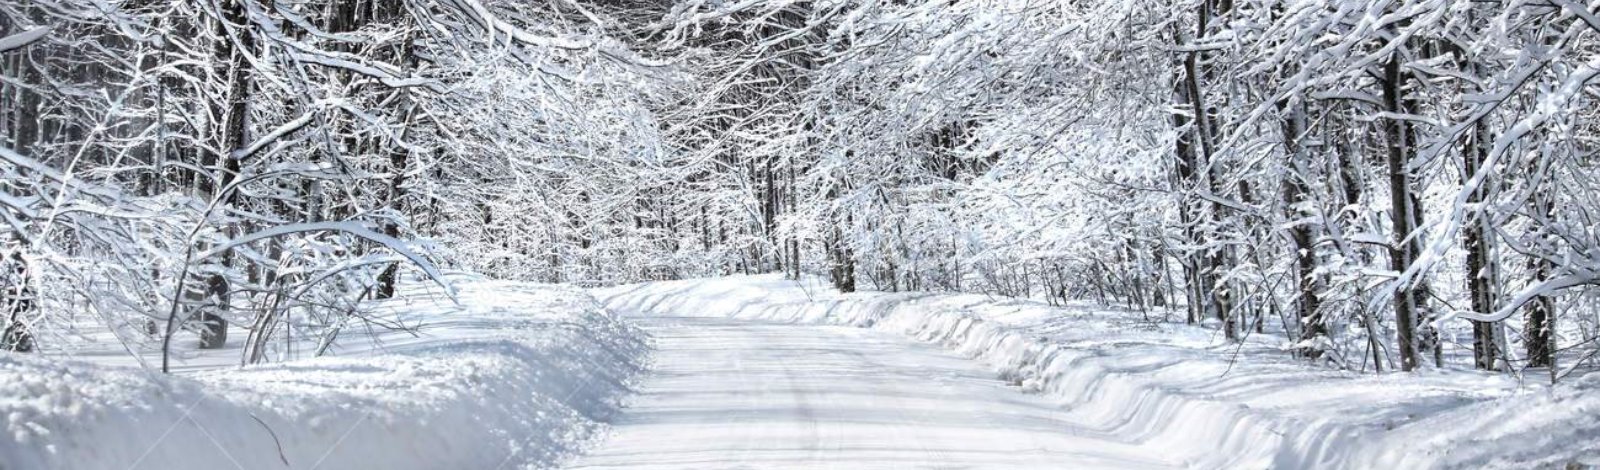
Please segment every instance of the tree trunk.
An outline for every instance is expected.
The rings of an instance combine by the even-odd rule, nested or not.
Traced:
[[[777,215],[779,199],[776,192],[775,157],[768,157],[765,162],[762,171],[765,187],[762,213],[764,234],[769,246],[774,248],[773,253],[780,271],[782,270],[783,262],[782,250],[776,250],[780,245],[777,238]],[[761,265],[760,272],[770,272],[763,255],[758,261]],[[759,255],[766,250],[759,250]]]
[[[802,272],[801,267],[800,241],[797,233],[790,233],[788,240],[792,270],[791,278],[797,280],[801,279]],[[796,178],[796,171],[794,159],[791,157],[788,167],[788,210],[791,214],[795,214],[798,208]],[[792,227],[790,232],[796,232]]]
[[[1200,51],[1191,51],[1186,56],[1184,65],[1187,100],[1193,113],[1193,129],[1192,136],[1199,153],[1194,159],[1192,169],[1209,168],[1206,172],[1194,171],[1193,177],[1205,177],[1207,189],[1214,194],[1222,194],[1215,173],[1218,169],[1214,161],[1212,122],[1210,118],[1201,81]],[[1237,331],[1233,327],[1231,297],[1226,288],[1219,285],[1217,279],[1225,270],[1227,254],[1221,249],[1210,247],[1201,247],[1207,255],[1197,257],[1197,276],[1199,283],[1196,292],[1202,300],[1200,314],[1208,306],[1213,307],[1216,318],[1222,320],[1225,335],[1228,340],[1237,339]],[[1205,38],[1208,28],[1212,4],[1208,1],[1202,1],[1197,12],[1196,40]],[[1204,214],[1196,218],[1214,227],[1219,224],[1220,203],[1214,202],[1202,203]],[[1205,241],[1202,233],[1197,241]]]
[[[17,106],[11,116],[12,120],[11,125],[12,149],[20,154],[29,155],[32,146],[38,141],[40,133],[39,127],[40,108],[42,100],[39,94],[23,87],[17,87]],[[25,51],[18,54],[16,60],[24,83],[39,83],[41,78],[33,66],[29,64],[26,56],[29,52]]]
[[[1313,341],[1328,334],[1326,324],[1319,310],[1318,284],[1315,273],[1316,257],[1311,228],[1304,220],[1308,215],[1303,206],[1313,203],[1308,194],[1306,181],[1310,176],[1302,162],[1304,158],[1301,139],[1305,129],[1304,103],[1295,102],[1286,104],[1282,130],[1289,172],[1283,178],[1283,194],[1287,217],[1293,226],[1289,229],[1295,252],[1298,295],[1297,310],[1301,326],[1300,341]],[[1298,350],[1302,355],[1312,358],[1320,357],[1322,351],[1320,347],[1306,346]]]
[[[199,349],[220,349],[225,346],[228,330],[228,324],[222,314],[229,310],[229,285],[221,275],[214,274],[206,278],[204,286],[194,286],[186,292],[192,313],[191,319],[200,322],[200,334]]]
[[[1472,312],[1487,313],[1494,310],[1495,302],[1491,285],[1494,267],[1490,259],[1490,232],[1485,217],[1477,210],[1468,213],[1462,232],[1467,265],[1466,280]],[[1496,324],[1490,322],[1472,321],[1474,364],[1480,370],[1497,370],[1497,360],[1500,355],[1495,337]],[[1487,149],[1482,145],[1488,137],[1487,126],[1480,121],[1474,128],[1473,133],[1462,152],[1463,160],[1462,180],[1464,184],[1480,171],[1487,154]],[[1483,201],[1485,187],[1472,188],[1468,195],[1468,206],[1477,207]]]
[[[1403,272],[1411,265],[1416,255],[1411,249],[1412,244],[1407,238],[1413,231],[1411,201],[1411,179],[1407,167],[1410,158],[1407,126],[1402,120],[1391,118],[1384,121],[1387,138],[1387,165],[1391,203],[1392,233],[1392,245],[1390,249],[1390,269],[1396,272]],[[1409,286],[1397,285],[1393,297],[1397,329],[1398,352],[1402,371],[1411,371],[1417,367],[1419,360],[1417,342],[1414,298]],[[1391,112],[1400,113],[1403,87],[1399,53],[1394,53],[1384,65],[1383,98],[1386,109]]]
[[[394,212],[393,216],[398,217],[401,212],[405,191],[406,175],[409,165],[410,150],[405,147],[404,142],[391,142],[388,150],[391,175],[387,190],[387,206]],[[395,295],[399,264],[394,262],[384,268],[377,280],[378,284],[374,295],[375,299],[389,299]],[[404,139],[415,115],[415,105],[410,105],[401,115],[402,128],[397,131],[398,139]],[[383,223],[384,234],[392,238],[400,237],[398,222],[390,220]],[[414,55],[410,53],[409,40],[402,54],[402,62],[411,67],[416,66]],[[399,90],[399,103],[409,103],[407,90]]]
[[[835,227],[831,238],[829,250],[832,266],[830,273],[835,287],[842,292],[854,292],[856,288],[856,275],[852,251],[839,228]]]
[[[1205,294],[1210,289],[1205,287],[1202,257],[1197,250],[1204,243],[1197,228],[1201,204],[1191,204],[1191,192],[1199,185],[1197,168],[1199,164],[1194,146],[1194,131],[1191,126],[1192,117],[1176,111],[1172,116],[1174,129],[1179,130],[1175,145],[1178,194],[1179,216],[1184,235],[1182,254],[1179,261],[1184,275],[1187,310],[1186,323],[1193,324],[1202,316],[1208,304]],[[1173,74],[1175,107],[1198,113],[1190,98],[1191,89],[1186,74],[1192,74],[1192,54],[1185,61],[1183,70]],[[1181,32],[1175,32],[1178,43],[1182,43]]]
[[[32,352],[35,348],[34,336],[26,324],[25,316],[31,313],[36,307],[35,293],[30,277],[33,273],[19,250],[5,259],[0,272],[0,308],[5,314],[4,328],[0,332],[0,351],[21,352]]]
[[[1554,299],[1542,295],[1530,302],[1524,316],[1524,342],[1528,360],[1527,367],[1554,367],[1553,340],[1552,335],[1555,311]],[[1537,226],[1549,226],[1555,214],[1555,198],[1545,190],[1535,192],[1533,205],[1537,209]],[[1533,257],[1534,282],[1539,283],[1549,280],[1556,268],[1553,262],[1543,257]]]

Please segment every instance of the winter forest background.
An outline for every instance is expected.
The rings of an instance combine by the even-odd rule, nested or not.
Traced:
[[[1468,367],[1561,377],[1595,367],[1600,353],[1600,106],[1600,8],[1577,1],[1313,0],[828,0],[559,0],[0,0],[0,235],[4,257],[5,349],[71,355],[95,324],[134,357],[200,331],[204,344],[243,343],[241,364],[319,355],[347,328],[399,327],[365,302],[395,296],[399,280],[435,278],[448,269],[502,278],[589,286],[746,273],[824,276],[841,290],[948,291],[1126,305],[1151,320],[1209,324],[1231,339],[1269,330],[1290,338],[1283,353],[1363,372]],[[275,340],[316,337],[317,349],[287,349]]]

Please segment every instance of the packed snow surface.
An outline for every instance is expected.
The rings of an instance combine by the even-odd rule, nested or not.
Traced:
[[[169,376],[134,368],[16,354],[0,355],[0,465],[5,470],[92,469],[483,469],[552,467],[581,450],[603,427],[643,361],[646,343],[640,332],[612,318],[587,294],[570,288],[458,278],[460,305],[438,295],[390,300],[405,320],[422,325],[415,336],[401,334],[364,344],[353,332],[344,355],[245,368],[214,369]]]
[[[1240,344],[1227,344],[1214,330],[1147,320],[1141,314],[1084,304],[1058,308],[1034,302],[977,295],[836,293],[815,284],[761,276],[623,286],[596,293],[613,311],[642,318],[661,340],[656,374],[642,384],[639,400],[619,421],[615,436],[577,465],[596,468],[989,467],[1024,468],[1114,468],[1168,465],[1189,468],[1554,468],[1600,463],[1600,377],[1575,378],[1552,388],[1538,379],[1456,370],[1379,374],[1341,371],[1290,358],[1281,339],[1259,334]],[[913,338],[989,365],[986,371],[885,335]],[[821,325],[867,327],[855,332]]]
[[[1154,457],[1159,452],[1077,420],[1040,397],[1018,393],[979,364],[940,349],[887,332],[839,326],[782,324],[765,321],[661,316],[640,320],[656,341],[655,368],[604,444],[574,464],[574,469],[824,468],[1173,468],[1173,464]]]
[[[370,331],[345,341],[335,356],[240,368],[191,350],[181,374],[164,375],[91,353],[79,361],[12,353],[0,357],[0,469],[381,469],[630,468],[1573,468],[1600,463],[1600,377],[1576,377],[1552,387],[1535,378],[1452,370],[1384,375],[1335,370],[1287,357],[1281,339],[1259,334],[1240,344],[1224,343],[1213,330],[1153,321],[1140,314],[1084,304],[1061,307],[974,295],[845,293],[771,276],[652,283],[593,291],[602,301],[576,289],[457,277],[460,304],[423,289],[379,305],[417,333]]]

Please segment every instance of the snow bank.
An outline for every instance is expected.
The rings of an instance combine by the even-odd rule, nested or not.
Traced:
[[[1138,441],[1162,443],[1163,458],[1197,468],[1527,468],[1600,464],[1600,376],[1549,387],[1471,371],[1435,371],[1412,374],[1362,374],[1325,369],[1294,360],[1277,348],[1282,338],[1253,337],[1242,344],[1226,344],[1212,330],[1140,320],[1138,314],[1081,304],[1058,309],[1034,302],[965,295],[859,293],[841,295],[815,285],[762,276],[716,280],[671,282],[620,287],[597,292],[611,310],[844,324],[881,329],[940,344],[995,366],[1006,380],[1056,399],[1068,412]]]
[[[7,470],[62,469],[380,468],[384,469],[499,468],[548,467],[577,452],[595,436],[640,367],[646,350],[643,333],[615,319],[586,294],[569,288],[501,282],[469,281],[461,283],[461,306],[439,299],[403,299],[398,306],[435,317],[415,337],[374,346],[355,356],[329,357],[242,369],[208,371],[168,377],[135,369],[20,355],[0,355],[0,468]]]

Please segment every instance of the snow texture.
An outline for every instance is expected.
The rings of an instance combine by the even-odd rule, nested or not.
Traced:
[[[1572,464],[1600,465],[1600,379],[1591,375],[1550,388],[1497,374],[1462,371],[1434,371],[1403,375],[1372,375],[1326,369],[1291,360],[1279,348],[1284,339],[1256,336],[1232,346],[1209,329],[1142,321],[1137,313],[1080,304],[1058,309],[1030,301],[970,295],[860,293],[841,295],[816,285],[760,276],[721,280],[683,281],[627,286],[599,292],[610,310],[660,315],[723,317],[749,320],[850,325],[895,332],[940,345],[994,366],[1002,377],[1053,400],[1077,421],[1091,423],[1138,443],[1156,443],[1157,458],[1194,468],[1559,468]]]
[[[255,367],[205,371],[175,376],[88,362],[62,361],[17,354],[0,356],[0,468],[7,470],[56,469],[263,469],[286,468],[479,469],[552,467],[577,452],[602,429],[641,366],[647,345],[640,331],[614,319],[587,295],[571,288],[467,279],[459,281],[459,306],[441,296],[400,298],[391,302],[428,322],[415,337],[378,344],[364,352]]]
[[[891,332],[821,324],[806,325],[744,319],[653,316],[636,319],[655,339],[652,374],[640,383],[639,391],[613,426],[613,435],[591,453],[578,459],[571,469],[696,470],[708,468],[823,469],[907,469],[1178,468],[1175,463],[1161,459],[1158,444],[1129,442],[1116,432],[1074,419],[1044,397],[1016,393],[1016,383],[998,380],[983,364]]]

